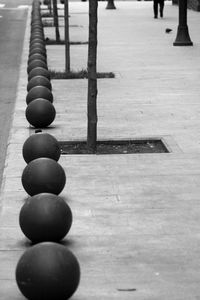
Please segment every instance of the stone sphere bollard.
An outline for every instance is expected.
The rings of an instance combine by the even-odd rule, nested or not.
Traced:
[[[34,37],[39,34],[40,36],[40,38],[42,38],[44,42],[44,37],[45,37],[43,29],[40,25],[34,25],[31,29],[30,37],[30,41],[34,39],[32,38],[36,38]]]
[[[26,99],[26,103],[28,104],[32,101],[38,98],[42,98],[47,100],[51,102],[52,104],[53,100],[53,95],[52,93],[47,87],[43,86],[36,86],[29,90],[29,92],[27,94]]]
[[[44,49],[46,53],[46,50],[45,43],[43,40],[41,43],[40,39],[37,43],[34,39],[31,43],[30,41],[30,47],[29,45],[30,50],[35,49],[33,48],[38,48],[38,44],[39,46],[39,48]]]
[[[55,137],[47,133],[45,133],[41,132],[41,133],[32,134],[31,136],[27,138],[23,145],[22,152],[24,160],[28,163],[33,160],[41,157],[45,157],[53,159],[56,161],[60,160],[59,159],[61,154],[61,150],[58,142]]]
[[[21,177],[22,184],[26,192],[31,196],[41,193],[51,193],[56,195],[60,194],[64,187],[66,182],[66,176],[64,170],[60,164],[54,160],[49,158],[39,158],[30,162],[25,168],[22,174],[22,179]]]
[[[45,42],[45,37],[42,31],[38,30],[33,30],[35,31],[31,33],[30,42],[30,46],[31,44],[31,43],[37,39],[38,39],[43,42]]]
[[[40,43],[34,43],[32,46],[31,44],[30,51],[36,48],[36,49],[40,49],[46,53],[46,46]]]
[[[40,37],[34,37],[30,39],[30,47],[36,43],[39,43],[45,45],[45,42],[43,37],[42,36]]]
[[[26,200],[20,211],[19,217],[19,221],[20,227],[25,236],[34,243],[44,242],[47,241],[58,242],[64,238],[70,230],[72,223],[72,213],[70,208],[63,198],[53,194],[45,193],[41,193],[27,199]]]
[[[37,53],[38,53],[42,54],[46,56],[46,50],[42,48],[38,47],[36,47],[31,49],[30,48],[29,55],[31,55]]]
[[[36,32],[35,31],[39,30],[43,33],[41,34],[44,34],[43,25],[44,24],[40,22],[42,21],[35,20],[31,22],[31,33],[30,37],[32,37],[32,34]]]
[[[28,64],[35,60],[39,59],[40,60],[44,61],[46,64],[47,60],[46,57],[44,55],[37,53],[34,54],[30,56],[29,56],[28,60]]]
[[[28,74],[28,81],[30,81],[33,77],[38,76],[43,76],[47,78],[49,81],[50,79],[50,72],[47,70],[43,68],[39,67],[35,68]]]
[[[33,39],[35,37],[40,37],[44,38],[45,36],[42,28],[40,27],[34,27],[36,28],[32,28],[31,32],[31,36],[30,39]]]
[[[78,287],[80,279],[80,268],[78,260],[73,253],[64,246],[56,243],[48,242],[40,243],[31,247],[23,253],[17,264],[15,273],[17,285],[24,296],[29,299],[34,300],[42,299],[43,300],[66,300],[72,296]]]
[[[38,26],[35,27],[31,29],[30,40],[31,40],[35,37],[37,36],[38,38],[38,36],[44,38],[45,37],[44,33],[43,28],[40,27],[42,26],[36,27]]]
[[[27,73],[30,73],[32,69],[39,67],[41,67],[48,70],[47,63],[42,60],[38,59],[31,61],[28,65],[27,69]]]
[[[51,83],[46,77],[42,76],[37,76],[33,77],[29,82],[28,81],[27,88],[28,93],[33,87],[38,86],[44,86],[50,90],[51,91],[52,91],[52,87]]]
[[[27,106],[25,114],[26,116],[26,118],[29,123],[36,128],[43,128],[47,127],[54,121],[56,114],[56,112],[54,106],[53,107],[52,103],[45,99],[39,98],[34,100]]]
[[[50,1],[51,0],[43,0],[43,4],[46,5],[48,5]]]
[[[31,22],[31,27],[32,27],[37,24],[38,26],[39,24],[42,28],[42,22],[39,14],[37,12],[32,19]]]

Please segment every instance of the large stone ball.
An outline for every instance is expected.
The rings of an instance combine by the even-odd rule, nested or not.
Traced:
[[[31,33],[30,37],[32,37],[32,34],[36,32],[36,31],[40,31],[43,35],[44,33],[43,26],[44,25],[39,22],[35,21],[33,21],[31,25]]]
[[[22,174],[22,184],[26,192],[31,196],[41,193],[52,193],[57,195],[61,193],[65,185],[66,181],[66,177],[65,172],[61,165],[53,159],[47,158],[38,158],[31,161],[25,168]]]
[[[38,53],[42,54],[46,56],[46,50],[41,48],[32,48],[34,49],[30,49],[29,54],[30,55],[37,53]]]
[[[42,28],[32,28],[31,31],[30,40],[31,40],[36,37],[40,37],[44,38],[45,37],[44,32]]]
[[[43,36],[42,35],[40,36],[31,36],[30,39],[29,45],[30,43],[30,45],[36,43],[41,43],[45,45],[45,41]]]
[[[31,24],[31,28],[35,28],[33,27],[37,25],[38,27],[39,25],[41,29],[42,27],[42,22],[39,15],[34,14],[32,17]]]
[[[66,300],[72,296],[78,287],[80,279],[80,268],[79,263],[75,255],[68,249],[64,246],[56,243],[48,242],[40,243],[31,247],[23,253],[16,266],[16,281],[20,290],[25,297],[31,300]]]
[[[46,77],[42,76],[37,76],[33,77],[29,82],[28,81],[27,88],[28,93],[33,87],[38,86],[44,86],[50,90],[51,91],[52,91],[52,87],[51,83]]]
[[[46,5],[48,5],[50,2],[50,0],[43,0],[43,4]]]
[[[42,98],[47,100],[51,102],[52,104],[53,100],[53,95],[51,91],[47,88],[44,86],[36,86],[34,87],[30,90],[29,91],[26,97],[26,103],[28,104],[32,101],[38,98]]]
[[[50,79],[50,72],[47,70],[41,67],[36,67],[38,68],[34,68],[28,75],[28,81],[30,81],[33,77],[38,76],[43,76],[47,78],[49,81]]]
[[[30,41],[30,46],[31,46],[36,43],[40,43],[45,45],[45,42],[43,37],[33,37],[35,38],[31,38]]]
[[[38,28],[31,30],[31,35],[30,40],[33,40],[35,38],[43,38],[44,40],[45,35],[44,37],[44,33],[42,29]]]
[[[46,50],[45,42],[40,40],[37,42],[36,40],[32,40],[30,43],[30,49],[38,48],[37,44],[38,45],[40,45],[40,49],[41,48]]]
[[[58,161],[60,157],[61,153],[60,147],[58,142],[55,137],[47,133],[41,133],[43,132],[34,134],[27,138],[23,145],[22,152],[24,160],[28,163],[36,158],[45,157],[53,159],[56,161]]]
[[[44,61],[46,64],[47,61],[45,56],[41,54],[37,53],[35,54],[34,54],[30,56],[29,56],[28,60],[28,64],[37,59]]]
[[[30,50],[35,49],[33,48],[37,48],[40,49],[45,50],[46,53],[46,46],[44,44],[38,43],[33,43],[35,44],[31,45]]]
[[[19,223],[22,231],[26,237],[34,243],[42,242],[47,241],[51,241],[58,242],[64,238],[70,230],[72,222],[72,213],[70,208],[63,198],[53,194],[45,193],[41,193],[27,199],[20,211],[19,218]]]
[[[47,56],[46,48],[38,43],[36,44],[35,44],[31,46],[30,45],[30,49],[29,54],[32,54],[33,51],[37,51],[37,53],[41,53],[45,55],[46,54]]]
[[[35,59],[37,60],[34,60],[29,63],[28,62],[27,73],[30,73],[31,70],[38,67],[41,67],[45,69],[48,69],[47,64],[47,63],[40,59]]]
[[[30,37],[30,41],[34,39],[32,38],[36,38],[35,37],[37,38],[39,38],[37,37],[42,38],[44,42],[44,33],[43,29],[39,27],[35,27],[37,28],[32,28],[31,31]],[[38,36],[36,37],[36,34],[40,34],[40,37]]]
[[[30,46],[34,43],[38,42],[39,43],[44,43],[45,45],[45,38],[42,34],[42,32],[40,35],[39,31],[36,35],[36,33],[33,35],[31,35],[30,42]]]
[[[31,25],[32,29],[35,25],[39,25],[42,29],[42,22],[40,17],[38,13],[37,14],[33,14],[35,15],[33,16],[32,17]]]
[[[54,106],[53,107],[52,103],[45,99],[39,98],[30,102],[26,109],[26,113],[25,111],[27,121],[33,126],[36,128],[44,128],[48,126],[54,121],[56,114],[56,112]]]

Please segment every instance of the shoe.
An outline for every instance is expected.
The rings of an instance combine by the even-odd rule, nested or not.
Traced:
[[[159,18],[156,16],[154,16],[154,18]]]

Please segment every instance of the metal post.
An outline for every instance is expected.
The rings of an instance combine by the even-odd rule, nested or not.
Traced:
[[[108,0],[107,3],[106,9],[116,9],[114,2],[114,0]]]
[[[64,11],[65,27],[65,71],[66,73],[70,72],[70,47],[69,30],[69,9],[68,0],[65,0],[64,5]]]
[[[57,0],[53,0],[53,8],[54,22],[55,30],[56,40],[57,42],[60,41],[60,37],[59,26],[58,15],[57,4]]]
[[[174,43],[172,44],[175,46],[192,46],[193,44],[190,38],[187,23],[187,0],[179,0],[179,24],[178,26],[176,39]]]

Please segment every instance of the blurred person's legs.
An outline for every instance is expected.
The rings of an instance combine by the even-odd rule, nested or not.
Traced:
[[[160,17],[163,17],[164,4],[164,0],[160,0]]]
[[[159,17],[158,16],[158,0],[154,0],[153,3],[154,17],[155,18]]]

